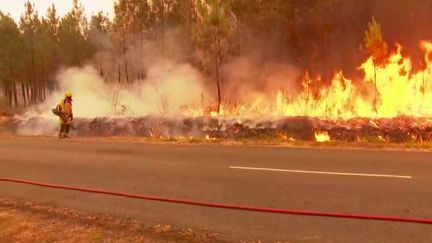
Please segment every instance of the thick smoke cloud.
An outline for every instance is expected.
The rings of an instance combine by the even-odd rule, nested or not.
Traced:
[[[201,98],[205,91],[201,83],[201,76],[194,68],[187,64],[177,64],[166,62],[162,64],[156,64],[149,69],[147,78],[143,82],[130,85],[122,85],[105,82],[94,68],[90,66],[82,68],[71,68],[61,72],[58,76],[59,84],[59,91],[55,92],[42,104],[36,109],[44,114],[49,115],[50,109],[56,105],[63,96],[63,92],[67,90],[74,94],[74,114],[78,117],[99,117],[120,115],[127,116],[143,116],[153,114],[174,115],[178,115],[187,108],[194,108],[198,109],[202,107]]]

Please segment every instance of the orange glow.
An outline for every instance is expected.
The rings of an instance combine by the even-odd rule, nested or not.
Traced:
[[[364,78],[355,82],[345,78],[342,72],[336,73],[330,86],[320,90],[320,97],[317,99],[313,97],[304,90],[300,97],[307,97],[307,99],[298,99],[292,103],[284,105],[284,115],[304,115],[316,117],[335,118],[370,117],[384,117],[388,118],[400,115],[407,115],[417,117],[430,117],[432,114],[432,84],[428,84],[431,78],[432,43],[428,42],[422,42],[421,45],[425,52],[425,56],[424,60],[425,64],[423,69],[417,72],[413,72],[411,58],[402,56],[402,47],[398,45],[397,51],[389,56],[385,65],[374,67],[374,62],[372,57],[369,58],[358,68],[364,72]],[[359,90],[360,85],[366,87],[367,93],[362,95]],[[282,99],[279,96],[278,103]],[[376,77],[376,89],[375,86],[375,75]]]
[[[331,140],[331,139],[328,133],[324,132],[325,133],[315,133],[315,138],[317,142],[330,142]]]
[[[390,118],[402,115],[417,117],[432,117],[432,42],[421,42],[420,46],[424,51],[423,67],[414,73],[411,59],[402,55],[402,46],[398,45],[395,51],[389,55],[383,65],[374,65],[373,56],[369,57],[359,68],[363,73],[362,78],[352,79],[346,78],[342,71],[336,72],[329,86],[319,87],[320,80],[314,80],[307,74],[303,77],[302,89],[298,95],[294,97],[286,95],[286,90],[280,90],[275,94],[273,99],[269,99],[267,95],[257,96],[250,100],[247,105],[240,105],[236,107],[225,107],[220,114],[212,111],[211,116],[253,116],[257,117],[272,116],[306,116],[330,119],[347,119],[357,117],[382,118]],[[318,94],[311,91],[319,89]]]

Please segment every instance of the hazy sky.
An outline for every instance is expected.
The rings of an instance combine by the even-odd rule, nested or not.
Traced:
[[[39,16],[46,16],[46,11],[51,4],[54,3],[57,9],[58,15],[62,16],[71,9],[73,0],[30,0],[30,2],[34,3],[39,14]],[[110,18],[114,17],[113,16],[113,4],[115,0],[81,0],[85,9],[87,16],[90,17],[93,11],[94,12],[102,11],[109,14]],[[10,13],[13,18],[18,21],[20,17],[24,11],[24,6],[25,0],[0,0],[0,10],[4,13]]]

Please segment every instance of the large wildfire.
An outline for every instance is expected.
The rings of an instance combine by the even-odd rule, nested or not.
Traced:
[[[288,141],[309,140],[324,142],[335,140],[352,141],[411,142],[432,142],[432,118],[432,94],[432,42],[421,42],[420,47],[425,51],[421,70],[414,70],[411,58],[404,55],[402,46],[398,45],[394,52],[388,55],[382,65],[377,65],[372,56],[358,67],[362,74],[362,78],[352,79],[346,78],[342,71],[336,73],[330,83],[325,85],[320,77],[312,78],[306,73],[303,78],[300,91],[295,94],[284,89],[278,90],[272,94],[259,94],[235,104],[223,104],[220,113],[214,112],[214,102],[203,102],[202,91],[195,81],[196,75],[188,76],[185,81],[175,73],[161,77],[172,81],[156,87],[146,86],[139,91],[132,91],[122,94],[130,103],[105,105],[110,109],[114,107],[115,111],[97,113],[93,116],[83,113],[88,108],[90,103],[96,103],[105,98],[111,101],[112,94],[86,93],[82,95],[77,95],[75,109],[80,118],[75,120],[76,134],[82,136],[116,136],[171,137],[200,137],[209,139],[222,138],[276,138]],[[33,112],[2,121],[2,127],[17,135],[54,135],[56,131],[56,119],[48,111],[55,99],[48,101],[43,111],[37,114]],[[144,109],[143,95],[157,97],[159,104],[151,104],[154,109]],[[103,109],[104,105],[99,103],[89,107],[93,109]],[[63,88],[70,88],[78,94],[83,91],[67,85]],[[95,96],[93,100],[84,99],[84,95]],[[177,98],[168,102],[174,91]],[[114,93],[114,88],[102,91]],[[181,67],[180,74],[185,71]],[[181,90],[180,86],[188,87]],[[101,95],[108,96],[101,99]],[[118,113],[118,106],[122,112]]]
[[[399,116],[428,117],[432,116],[432,69],[432,42],[422,42],[421,47],[424,51],[423,69],[417,71],[413,70],[412,60],[402,55],[402,46],[397,45],[397,50],[387,58],[385,64],[381,66],[375,65],[374,58],[370,57],[358,67],[364,74],[363,78],[351,80],[345,77],[342,71],[336,73],[329,86],[322,86],[320,77],[313,79],[307,74],[303,77],[301,93],[294,97],[285,94],[285,90],[278,91],[273,103],[266,100],[256,100],[249,104],[227,109],[222,111],[223,116],[252,114],[254,109],[259,115],[268,116],[302,116],[332,119],[347,119],[359,117],[370,118],[391,118]]]
[[[428,42],[422,42],[421,45],[425,52],[423,69],[415,72],[413,71],[412,62],[409,57],[404,57],[402,53],[402,46],[398,45],[397,51],[388,57],[387,62],[382,66],[376,66],[372,56],[358,68],[364,72],[364,77],[355,85],[352,80],[345,78],[342,72],[336,73],[330,86],[319,91],[317,98],[310,91],[309,87],[314,81],[306,78],[303,84],[305,89],[294,102],[286,102],[283,96],[279,94],[277,100],[278,106],[284,115],[303,115],[316,117],[337,118],[369,117],[376,118],[390,118],[403,115],[417,117],[431,117],[432,113],[432,85],[428,84],[431,79],[431,73],[432,43]],[[367,89],[366,92],[360,90],[362,86]]]

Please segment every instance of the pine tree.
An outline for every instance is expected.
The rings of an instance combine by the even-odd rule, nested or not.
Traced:
[[[38,69],[36,57],[36,36],[41,24],[39,19],[38,14],[35,10],[35,6],[28,0],[25,4],[25,13],[21,17],[20,24],[20,28],[23,34],[23,38],[25,51],[26,55],[25,59],[27,78],[27,87],[28,100],[30,104],[35,104],[41,100],[40,92],[40,81],[38,78]]]
[[[97,12],[99,13],[93,15],[91,19],[90,24],[88,35],[89,40],[92,46],[92,49],[96,56],[95,58],[98,64],[97,65],[99,69],[99,73],[103,78],[105,75],[105,73],[103,65],[103,61],[106,50],[109,48],[106,39],[110,38],[109,33],[111,30],[111,23],[108,17],[101,12]]]
[[[88,34],[88,25],[87,20],[84,14],[84,8],[79,0],[73,0],[73,8],[61,19],[58,30],[58,36],[60,44],[60,56],[62,59],[64,64],[72,66],[82,66],[86,60],[87,60],[94,55],[91,51],[90,44],[85,36]]]
[[[194,31],[194,36],[197,47],[204,51],[207,55],[208,59],[203,61],[209,63],[203,63],[205,67],[210,64],[214,66],[214,75],[217,87],[217,112],[220,113],[222,100],[221,85],[221,66],[226,59],[232,54],[233,47],[233,38],[234,28],[233,26],[231,6],[228,1],[218,0],[205,0],[197,2],[197,19]]]
[[[368,29],[365,32],[365,37],[364,41],[365,43],[365,47],[368,52],[372,57],[373,62],[374,66],[374,81],[375,93],[373,103],[373,107],[376,112],[378,110],[379,102],[379,91],[377,85],[377,67],[385,64],[387,60],[388,52],[388,45],[383,39],[380,25],[373,16],[371,21],[368,25]]]
[[[21,39],[19,28],[10,15],[6,15],[0,12],[0,85],[2,86],[7,103],[11,107],[16,107],[19,105],[18,100],[18,93],[17,86],[19,81],[24,77],[21,75],[23,66],[21,60],[23,53],[23,48],[22,37]]]

